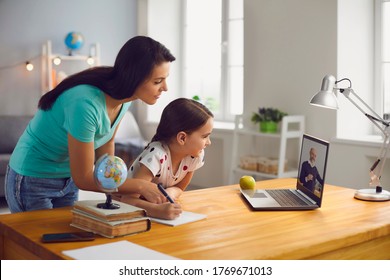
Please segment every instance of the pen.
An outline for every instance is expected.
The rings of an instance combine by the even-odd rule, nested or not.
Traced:
[[[157,185],[157,186],[160,191],[167,199],[170,203],[174,203],[173,199],[171,198],[165,190],[161,183],[160,183],[158,184]]]

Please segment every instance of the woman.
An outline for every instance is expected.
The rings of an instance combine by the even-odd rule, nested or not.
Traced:
[[[94,161],[104,154],[114,154],[114,139],[116,130],[121,119],[133,100],[139,99],[150,105],[155,104],[163,91],[167,91],[167,78],[169,74],[170,63],[176,59],[165,46],[148,37],[138,36],[129,40],[120,50],[113,67],[98,67],[86,70],[68,77],[55,88],[40,98],[38,106],[39,109],[21,137],[11,157],[7,172],[5,189],[7,202],[11,212],[18,212],[67,206],[71,206],[78,198],[78,189],[90,191],[101,191],[94,181]],[[139,194],[152,203],[161,203],[166,201],[156,185],[148,181],[137,179],[127,179],[117,192],[121,194]]]

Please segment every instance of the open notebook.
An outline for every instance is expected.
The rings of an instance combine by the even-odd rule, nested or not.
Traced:
[[[302,144],[297,177],[296,188],[272,189],[241,190],[242,195],[249,204],[255,210],[308,210],[320,208],[324,189],[325,179],[325,174],[327,162],[329,146],[329,142],[317,138],[304,133],[302,140]]]

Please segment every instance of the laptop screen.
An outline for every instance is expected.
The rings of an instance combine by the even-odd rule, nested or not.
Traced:
[[[325,178],[328,154],[329,146],[329,142],[322,140],[306,134],[304,134],[302,141],[301,152],[298,169],[297,188],[308,196],[312,199],[320,206],[322,201],[323,191],[325,182]]]

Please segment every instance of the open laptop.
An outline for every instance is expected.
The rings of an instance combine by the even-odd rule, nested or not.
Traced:
[[[295,189],[290,188],[278,189],[271,189],[241,190],[242,195],[252,208],[254,210],[308,210],[320,208],[324,189],[325,177],[329,146],[329,142],[317,138],[306,134],[303,134],[302,143],[299,163],[297,180]]]

